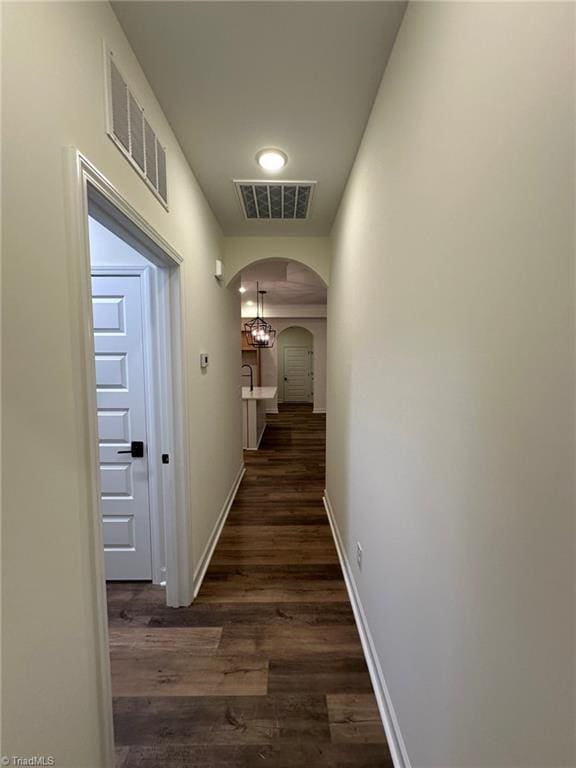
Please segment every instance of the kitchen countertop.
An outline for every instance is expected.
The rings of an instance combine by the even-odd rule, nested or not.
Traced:
[[[255,387],[251,393],[249,386],[242,386],[242,400],[266,400],[273,399],[276,395],[277,391],[277,387],[273,386]]]

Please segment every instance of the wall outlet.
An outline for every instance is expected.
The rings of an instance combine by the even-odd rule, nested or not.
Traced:
[[[362,564],[363,550],[361,545],[360,542],[357,542],[356,551],[356,557],[357,563],[359,570],[362,570]]]

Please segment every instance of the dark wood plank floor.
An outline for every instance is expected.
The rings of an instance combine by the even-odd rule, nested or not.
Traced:
[[[324,485],[325,417],[312,414],[310,406],[285,405],[277,416],[271,416],[259,451],[245,453],[247,470],[197,599],[189,608],[173,609],[165,607],[163,589],[146,583],[110,583],[108,593],[116,745],[119,768],[368,768],[388,768],[392,765],[322,500]]]

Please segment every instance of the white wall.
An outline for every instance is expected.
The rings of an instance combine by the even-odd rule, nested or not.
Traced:
[[[326,304],[310,305],[312,304],[269,304],[267,301],[265,309],[265,315],[267,319],[272,318],[289,318],[293,319],[300,318],[325,318],[327,314],[327,308]],[[244,302],[242,305],[242,316],[246,318],[256,317],[257,311],[255,304],[249,306]]]
[[[225,257],[225,279],[227,284],[233,283],[243,269],[256,262],[272,259],[279,259],[292,260],[303,264],[319,274],[327,286],[330,280],[330,239],[326,237],[286,237],[226,237],[224,241]]]
[[[329,300],[328,433],[328,492],[413,768],[545,768],[576,765],[574,694],[574,73],[574,6],[567,3],[429,3],[410,4],[385,74],[345,195],[333,235],[334,249]],[[362,573],[355,563],[356,540],[365,547]]]
[[[76,364],[81,336],[73,325],[75,292],[68,270],[65,207],[64,147],[75,146],[88,157],[155,229],[182,255],[186,382],[190,443],[191,508],[190,547],[196,564],[241,464],[241,421],[237,373],[240,363],[238,336],[239,297],[213,280],[214,259],[222,254],[223,237],[108,3],[3,3],[3,145],[3,395],[4,399],[3,504],[3,754],[54,755],[60,768],[103,768],[102,725],[99,719],[93,597],[85,493],[89,468],[82,460],[84,436],[80,430],[84,377]],[[165,211],[105,134],[103,52],[104,38],[115,53],[167,150],[170,213]],[[210,352],[210,368],[203,376],[197,363],[200,351]]]
[[[274,318],[273,326],[279,335],[283,330],[292,327],[298,327],[306,329],[313,335],[314,361],[314,413],[326,413],[326,348],[327,326],[325,318],[287,317]],[[272,349],[261,349],[261,386],[278,386],[278,363],[279,347],[277,342]],[[278,396],[274,401],[270,401],[268,411],[277,412]]]
[[[92,267],[103,267],[116,266],[121,267],[136,266],[156,269],[155,265],[143,256],[132,246],[93,217],[89,216],[90,259]]]

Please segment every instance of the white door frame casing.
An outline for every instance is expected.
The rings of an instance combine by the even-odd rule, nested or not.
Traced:
[[[187,427],[183,354],[180,267],[182,258],[125,199],[108,179],[74,147],[64,149],[69,282],[71,310],[75,320],[72,364],[79,378],[76,417],[78,428],[78,449],[84,462],[86,477],[85,496],[81,502],[87,513],[80,521],[85,533],[85,545],[90,557],[92,603],[94,607],[93,621],[96,633],[96,660],[104,768],[112,768],[114,764],[114,746],[111,684],[103,546],[100,513],[100,493],[95,361],[92,312],[92,299],[89,230],[89,195],[94,191],[126,219],[156,247],[157,256],[165,264],[169,282],[170,304],[170,324],[172,343],[169,349],[163,348],[163,359],[158,361],[159,366],[169,366],[174,372],[172,397],[163,403],[164,414],[172,428],[172,439],[169,451],[175,480],[170,489],[166,509],[171,511],[166,520],[166,557],[170,566],[167,570],[166,587],[167,604],[171,606],[189,605],[193,598],[188,547],[188,523],[187,514],[190,486],[187,457]]]
[[[156,367],[149,350],[145,348],[145,361],[147,380],[153,383],[158,399],[157,409],[153,397],[147,397],[147,415],[149,426],[150,450],[158,459],[161,452],[170,454],[170,464],[161,465],[161,474],[151,486],[151,504],[165,511],[160,522],[160,514],[151,520],[157,543],[163,539],[164,559],[155,551],[156,583],[165,580],[167,604],[174,607],[191,604],[192,595],[188,573],[187,525],[186,504],[187,475],[185,428],[182,373],[180,273],[178,269],[183,259],[121,198],[110,199],[89,177],[87,186],[88,208],[98,217],[104,214],[104,225],[110,224],[114,230],[119,226],[122,233],[138,243],[150,262],[155,265],[157,291],[152,291],[151,281],[143,281],[143,301],[145,306],[158,297],[157,327],[154,333],[148,316],[148,332],[155,342]],[[159,562],[162,558],[166,567],[164,580],[161,576]],[[125,274],[136,274],[139,268],[125,268]],[[108,273],[120,273],[120,268],[110,267]],[[142,243],[142,234],[147,240]],[[180,484],[182,493],[177,492]]]

